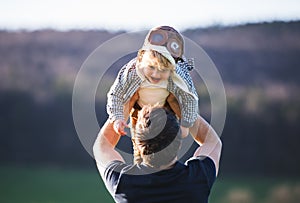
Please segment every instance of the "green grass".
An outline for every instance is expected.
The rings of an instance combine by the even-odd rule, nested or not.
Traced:
[[[91,203],[95,202],[104,203],[112,203],[113,201],[102,182],[97,170],[72,170],[53,168],[27,168],[5,167],[0,167],[0,202],[3,203]]]
[[[7,167],[2,166],[0,169],[0,202],[3,203],[97,203],[113,203],[112,199],[102,182],[97,170],[87,170],[71,169],[49,168],[29,168]],[[276,178],[240,177],[218,177],[217,181],[213,187],[210,199],[210,203],[300,203],[300,179]]]
[[[228,177],[224,178],[219,176],[217,180],[213,187],[210,198],[210,202],[215,203],[215,202],[220,203],[300,203],[300,178],[266,177]]]

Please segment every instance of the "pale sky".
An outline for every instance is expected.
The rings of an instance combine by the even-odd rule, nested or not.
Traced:
[[[170,0],[166,1],[162,0],[87,0],[52,0],[48,1],[38,0],[0,0],[0,29],[24,29],[33,30],[47,28],[63,30],[74,29],[98,29],[134,31],[149,28],[160,25],[169,25],[181,30],[189,28],[204,27],[218,24],[221,25],[230,25],[241,24],[249,22],[257,22],[278,20],[283,21],[296,20],[300,20],[300,0],[180,0]]]

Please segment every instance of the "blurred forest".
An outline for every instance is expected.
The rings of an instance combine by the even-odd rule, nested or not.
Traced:
[[[300,124],[300,21],[293,22],[281,22],[250,24],[228,27],[217,26],[208,28],[190,29],[183,32],[185,36],[198,43],[208,54],[215,64],[224,82],[228,105],[225,127],[221,138],[224,144],[220,173],[224,175],[244,175],[299,176],[300,166]],[[82,31],[78,30],[66,31],[45,30],[33,31],[11,31],[1,30],[0,35],[0,165],[21,165],[70,166],[89,168],[94,167],[94,161],[84,149],[76,133],[72,117],[72,90],[77,73],[85,60],[91,52],[104,42],[122,32],[113,33],[103,30]],[[196,86],[200,96],[200,109],[206,107],[209,100],[208,95],[201,86]],[[106,118],[105,105],[105,98],[98,102],[99,125],[103,123]],[[203,110],[203,116],[209,119],[209,110]]]

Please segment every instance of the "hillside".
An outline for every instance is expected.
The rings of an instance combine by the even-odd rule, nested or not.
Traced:
[[[275,22],[271,23],[251,24],[230,27],[215,27],[187,30],[183,32],[184,36],[198,43],[211,57],[222,77],[226,91],[228,106],[226,122],[222,137],[224,144],[224,152],[221,168],[223,173],[282,174],[298,175],[300,170],[300,159],[299,155],[300,129],[298,122],[300,118],[300,62],[299,58],[300,48],[300,22]],[[83,31],[77,30],[62,32],[51,30],[42,30],[31,32],[23,31],[15,32],[1,30],[0,35],[0,146],[0,163],[28,164],[37,163],[60,165],[90,165],[92,160],[82,147],[78,139],[73,125],[71,103],[72,90],[76,75],[86,58],[100,45],[107,40],[121,33],[112,33],[103,30]],[[203,84],[197,84],[197,89],[200,93],[200,109],[207,118],[211,115],[208,95]],[[96,108],[99,115],[99,123],[103,122],[106,117],[105,108],[105,98],[101,97]],[[109,86],[115,76],[116,72],[110,72],[105,83]]]

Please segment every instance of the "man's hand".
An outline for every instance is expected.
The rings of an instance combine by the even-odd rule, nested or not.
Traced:
[[[116,133],[118,133],[120,135],[126,135],[125,128],[125,127],[127,128],[129,127],[125,121],[123,120],[117,119],[119,120],[115,120],[113,124],[113,127]]]
[[[188,136],[189,132],[189,128],[188,128],[181,126],[182,138],[184,138]]]

